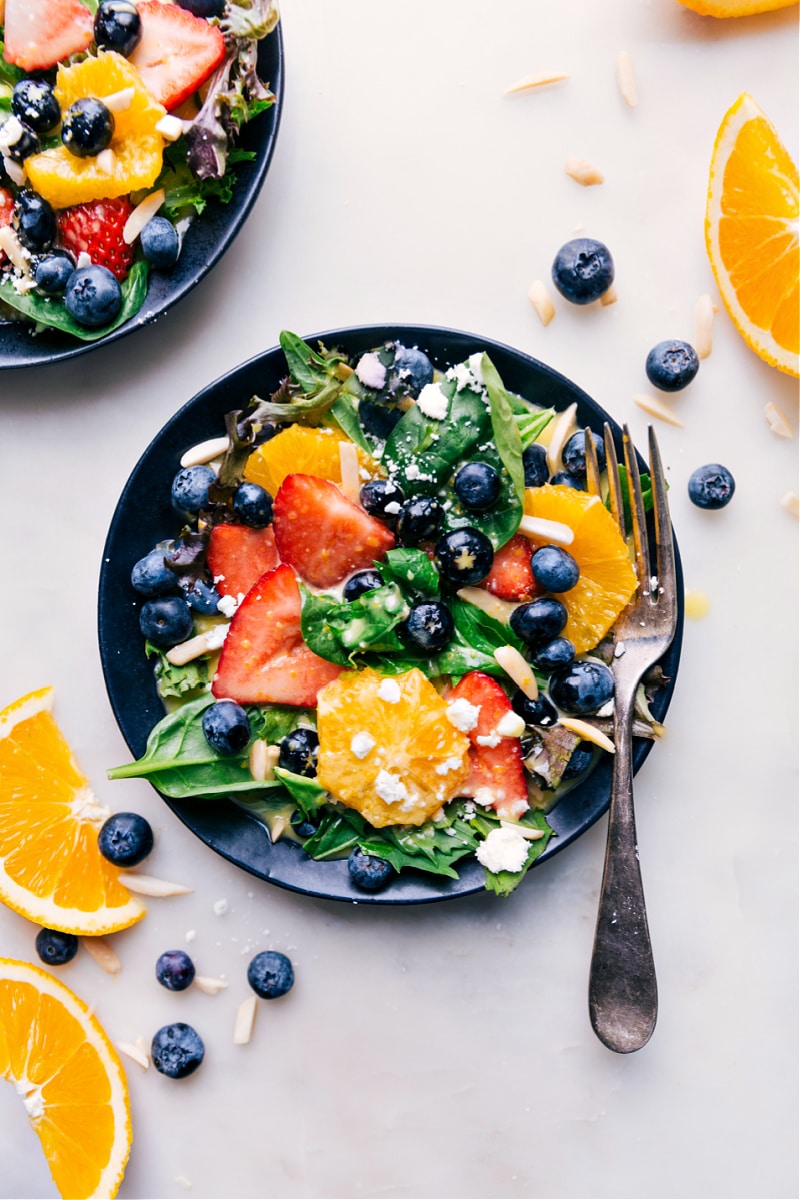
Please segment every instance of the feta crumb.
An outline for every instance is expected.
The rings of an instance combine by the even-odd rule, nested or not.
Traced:
[[[351,751],[359,760],[363,760],[374,748],[376,744],[375,740],[368,732],[360,731],[353,735],[350,747]]]
[[[361,356],[356,368],[356,374],[361,383],[372,389],[379,390],[384,387],[386,380],[386,368],[381,362],[377,354],[370,352]]]
[[[477,378],[469,363],[459,363],[449,369],[446,374],[447,379],[455,380],[458,390],[469,389],[478,392],[481,390],[481,381]]]
[[[185,938],[186,942],[189,943],[193,942],[196,938],[196,931],[193,929],[191,929],[186,931]]]
[[[489,787],[484,786],[478,788],[472,798],[475,803],[480,805],[485,808],[492,807],[495,802],[495,795]]]
[[[384,513],[391,515],[398,515],[401,511],[401,506],[399,502],[395,501],[391,501],[384,506]]]
[[[482,362],[483,352],[479,351],[469,357],[468,362],[473,375],[481,387],[485,384],[482,368]]]
[[[493,748],[500,744],[502,737],[497,733],[495,732],[489,735],[479,735],[475,738],[478,745]]]
[[[449,721],[461,732],[466,733],[477,727],[481,707],[472,704],[464,698],[459,698],[448,705],[446,709],[446,715]]]
[[[228,910],[229,906],[226,898],[219,898],[212,906],[212,910],[216,916],[224,915]]]
[[[375,782],[375,790],[378,796],[388,804],[400,802],[407,799],[407,790],[400,777],[381,768]]]
[[[626,650],[626,646],[624,641],[620,641],[615,644],[614,650],[614,657],[616,658],[620,657],[624,654]]]
[[[476,858],[489,872],[496,873],[503,871],[517,872],[522,869],[528,856],[529,848],[527,840],[515,829],[508,826],[502,826],[492,830],[476,850]]]
[[[435,770],[437,775],[445,775],[452,771],[460,768],[462,761],[459,757],[453,756],[444,760],[436,766]]]
[[[422,388],[417,399],[418,408],[429,418],[440,421],[446,418],[448,407],[448,400],[438,383],[429,383]]]
[[[225,595],[221,597],[217,605],[218,611],[230,619],[235,613],[241,598],[243,598],[240,593],[240,597],[235,597],[231,595]]]
[[[613,699],[608,701],[596,711],[595,715],[600,718],[603,718],[612,716],[614,712],[614,702]]]
[[[421,472],[418,464],[411,462],[406,469],[406,477],[410,480],[419,480],[421,477]]]
[[[378,697],[388,703],[394,704],[399,703],[401,696],[401,690],[396,680],[389,678],[384,678],[381,683],[378,689]]]

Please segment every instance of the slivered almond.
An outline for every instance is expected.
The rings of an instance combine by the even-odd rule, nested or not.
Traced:
[[[797,518],[800,514],[800,499],[796,493],[787,490],[781,500],[781,504],[789,513]]]
[[[237,1012],[233,1037],[234,1044],[239,1045],[247,1044],[251,1039],[255,1022],[257,998],[254,994],[241,1002]]]
[[[780,437],[790,439],[793,435],[793,430],[786,417],[772,400],[766,404],[764,411],[764,415],[771,431]]]
[[[121,882],[131,891],[135,893],[153,897],[164,897],[188,894],[192,893],[193,889],[180,884],[165,881],[149,875],[128,871],[123,871],[120,875]]]
[[[550,474],[556,474],[560,467],[562,450],[575,425],[577,406],[574,402],[556,418],[552,425],[550,439],[547,450],[547,463]]]
[[[277,764],[280,754],[280,748],[276,745],[271,745],[262,739],[256,739],[251,745],[248,760],[249,769],[254,781],[270,781],[274,779],[274,768]]]
[[[136,90],[132,87],[128,87],[120,90],[107,96],[103,97],[102,102],[109,111],[115,114],[128,110],[131,106]]]
[[[167,660],[174,665],[181,666],[203,655],[221,647],[230,627],[230,623],[220,623],[188,640],[169,649],[166,653]]]
[[[122,1041],[117,1043],[117,1049],[138,1064],[142,1069],[147,1070],[150,1064],[149,1055],[141,1049],[139,1045]]]
[[[712,349],[713,319],[715,307],[709,294],[702,294],[696,302],[694,314],[694,346],[699,358],[704,359],[710,356]]]
[[[181,136],[184,130],[184,123],[180,118],[170,114],[166,114],[155,126],[156,131],[167,141],[174,142]]]
[[[613,283],[600,298],[600,304],[603,306],[609,306],[617,302],[618,298],[618,295],[614,284]]]
[[[569,74],[561,72],[551,72],[546,73],[527,75],[505,89],[504,94],[515,94],[533,90],[569,79]]]
[[[16,269],[29,274],[30,268],[30,258],[24,249],[15,231],[9,224],[0,228],[0,251],[4,251],[7,256]]]
[[[507,711],[500,719],[495,727],[495,733],[501,737],[512,738],[517,738],[521,737],[525,730],[525,720],[513,711]]]
[[[583,186],[587,187],[602,184],[604,180],[604,175],[598,168],[583,158],[573,156],[567,159],[564,168],[566,174]]]
[[[339,446],[340,469],[342,478],[341,489],[346,498],[354,504],[358,503],[360,491],[360,481],[358,455],[356,446],[351,441],[342,441]]]
[[[501,827],[514,830],[520,835],[527,840],[538,840],[544,836],[544,831],[513,822],[501,820],[500,825]]]
[[[518,605],[513,602],[503,600],[484,589],[475,587],[466,587],[458,590],[457,595],[467,603],[471,604],[503,623],[507,625],[511,614]]]
[[[80,939],[82,944],[91,956],[106,973],[114,975],[120,972],[122,965],[120,959],[109,943],[102,937],[85,936]]]
[[[529,699],[536,700],[539,694],[537,681],[532,668],[519,651],[514,647],[507,645],[494,650],[494,657],[497,662],[506,673],[517,685]]]
[[[668,406],[653,396],[641,393],[634,395],[633,400],[636,405],[650,415],[678,427],[683,427],[683,423]]]
[[[574,531],[565,524],[547,519],[525,515],[521,519],[518,529],[519,533],[528,538],[550,544],[556,544],[562,546],[569,546],[574,540]]]
[[[617,57],[616,70],[617,80],[621,95],[629,107],[634,108],[638,105],[638,95],[632,60],[630,54],[626,51],[620,51]]]
[[[98,171],[102,174],[109,176],[113,174],[117,163],[117,158],[113,150],[109,146],[98,154],[95,159],[95,164]]]
[[[591,742],[611,754],[615,753],[614,743],[607,736],[590,723],[576,718],[559,716],[559,724],[583,739]]]
[[[221,436],[204,441],[195,445],[185,452],[179,461],[182,468],[198,465],[202,465],[224,454],[230,448],[230,442],[227,436]]]
[[[203,993],[214,996],[229,986],[228,982],[222,979],[196,975],[193,982],[194,986],[198,988]]]
[[[134,209],[128,218],[123,229],[122,237],[126,244],[132,244],[140,234],[142,230],[163,204],[165,199],[165,189],[160,188],[146,196]]]
[[[700,619],[706,616],[710,609],[710,599],[707,594],[701,591],[693,589],[686,590],[684,601],[684,607],[685,615],[691,619]]]
[[[555,314],[555,308],[552,300],[543,282],[536,279],[531,285],[528,292],[528,298],[543,326],[548,326]]]

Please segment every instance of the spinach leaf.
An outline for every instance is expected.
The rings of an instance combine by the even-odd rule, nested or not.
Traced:
[[[332,662],[345,667],[350,665],[350,653],[343,648],[333,628],[328,621],[328,616],[338,608],[341,602],[335,597],[311,594],[301,587],[301,594],[303,601],[301,616],[301,630],[304,641],[315,654]]]
[[[632,528],[630,495],[626,467],[622,464],[618,464],[618,470],[623,507],[626,531],[630,532]],[[646,513],[652,510],[653,504],[652,482],[649,474],[643,473],[639,477],[642,494],[644,512]],[[606,507],[610,509],[610,499],[606,498]]]
[[[492,655],[494,651],[504,645],[511,645],[522,653],[525,649],[524,643],[514,632],[509,625],[503,623],[476,606],[455,596],[450,606],[457,632],[466,645]]]
[[[310,857],[316,860],[323,860],[344,857],[357,845],[366,833],[368,827],[363,818],[352,810],[330,806],[323,811],[323,816],[316,833],[303,843],[303,848]]]
[[[459,877],[453,865],[477,849],[478,841],[469,824],[457,815],[462,809],[460,804],[450,805],[446,822],[428,822],[418,827],[392,826],[372,832],[358,841],[360,846],[365,853],[388,860],[397,872],[405,868],[419,869],[427,873],[452,878]]]
[[[294,773],[279,767],[274,767],[274,773],[278,780],[284,785],[302,813],[307,818],[317,812],[319,808],[325,804],[328,799],[328,792],[318,784],[315,779]]]
[[[327,361],[297,335],[284,329],[279,336],[280,345],[285,357],[290,376],[305,394],[312,393],[327,382]]]
[[[376,564],[376,568],[386,583],[396,583],[405,597],[414,601],[420,596],[427,599],[439,597],[439,575],[435,566],[424,551],[414,548],[395,548],[388,551],[383,561]]]
[[[344,356],[336,351],[327,351],[323,346],[318,353],[294,333],[285,330],[280,333],[279,340],[287,362],[289,375],[267,401],[254,395],[247,410],[247,416],[250,421],[277,421],[316,425],[329,411],[341,392],[346,374],[339,371],[346,363]]]
[[[301,618],[301,628],[305,641],[315,653],[341,665],[353,665],[357,656],[367,651],[383,653],[402,650],[403,646],[393,629],[407,616],[408,608],[400,588],[394,583],[388,583],[365,594],[353,601],[340,601],[331,597],[305,595]]]
[[[329,417],[333,419],[342,432],[355,444],[372,456],[376,456],[376,450],[366,437],[355,406],[351,397],[346,391],[342,389],[329,410]]]
[[[89,329],[80,325],[71,317],[60,299],[51,299],[33,292],[19,295],[10,280],[0,281],[0,299],[23,316],[41,326],[56,328],[85,341],[94,341],[106,336],[122,325],[139,311],[146,296],[149,268],[146,260],[137,260],[132,266],[128,276],[121,286],[122,294],[122,306],[118,315],[112,322],[100,329]]]
[[[522,460],[522,446],[519,428],[514,421],[511,405],[499,375],[487,354],[483,353],[481,364],[481,372],[489,396],[491,423],[495,446],[503,465],[510,476],[515,495],[520,505],[523,504],[525,487]]]
[[[291,706],[270,705],[247,708],[252,737],[263,740],[270,744],[276,744],[296,728],[302,717],[303,723],[315,723],[315,710],[299,708]]]
[[[551,408],[546,410],[531,410],[526,413],[514,413],[513,418],[519,431],[522,449],[524,451],[534,442],[555,417],[555,409]],[[506,392],[507,398],[511,395]]]
[[[540,810],[529,810],[519,824],[540,830],[544,835],[537,840],[531,841],[527,859],[519,872],[502,871],[496,873],[485,870],[485,889],[505,898],[513,892],[522,880],[530,867],[543,852],[554,833],[545,816]],[[482,826],[491,820],[481,814],[473,823]],[[488,826],[485,831],[489,831]]]
[[[25,78],[25,72],[21,69],[7,62],[4,56],[4,41],[0,37],[0,83],[9,85],[12,89],[21,79]]]

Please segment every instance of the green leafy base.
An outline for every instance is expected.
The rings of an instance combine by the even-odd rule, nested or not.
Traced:
[[[110,324],[98,329],[90,329],[80,325],[71,317],[60,299],[46,297],[33,291],[22,294],[17,292],[12,282],[8,279],[0,281],[0,300],[20,315],[40,328],[54,328],[84,341],[95,341],[107,336],[133,317],[140,309],[147,293],[149,266],[145,260],[138,260],[132,266],[127,278],[121,285],[122,305],[119,314]]]

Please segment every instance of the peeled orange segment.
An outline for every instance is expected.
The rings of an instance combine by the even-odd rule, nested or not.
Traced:
[[[64,1198],[114,1197],[117,1193],[131,1149],[131,1122],[127,1085],[121,1063],[106,1034],[87,1006],[65,986],[43,970],[22,962],[0,957],[0,1076],[15,1086],[42,1145],[55,1185]]]
[[[340,444],[349,441],[340,431],[328,428],[290,425],[267,442],[256,448],[248,459],[244,475],[247,480],[261,485],[274,497],[287,475],[296,473],[317,476],[341,486]],[[382,474],[377,462],[359,448],[357,452],[359,464],[372,478]]]
[[[568,610],[568,620],[562,635],[573,642],[578,653],[589,651],[605,636],[636,590],[636,578],[627,546],[614,519],[598,497],[566,486],[549,484],[539,488],[527,488],[525,495],[525,514],[558,522],[573,530],[574,540],[567,548],[579,565],[580,577],[575,587],[558,596]]]
[[[110,146],[113,156],[111,170],[101,169],[99,157],[78,158],[61,144],[26,158],[25,167],[32,187],[48,200],[54,208],[63,208],[97,199],[117,197],[152,186],[161,170],[164,140],[155,127],[167,112],[147,91],[138,72],[124,57],[112,51],[101,51],[74,66],[58,68],[55,92],[63,112],[78,99],[92,97],[101,100],[130,88],[134,90],[130,106],[114,113],[114,132]]]
[[[800,258],[798,170],[771,123],[749,94],[743,93],[727,113],[718,132],[711,163],[705,225],[706,247],[718,286],[729,315],[749,346],[767,363],[796,377],[800,371]]]
[[[467,775],[469,739],[452,725],[446,715],[447,704],[422,672],[415,668],[401,675],[386,678],[371,669],[344,673],[319,692],[317,715],[320,741],[317,780],[338,801],[359,812],[375,827],[422,824],[457,794]]]
[[[101,855],[97,845],[98,831],[110,812],[99,805],[52,716],[53,688],[44,688],[27,695],[0,711],[0,900],[25,917],[46,927],[80,935],[106,934],[128,927],[142,918],[146,910],[121,882],[120,871]]]
[[[747,16],[791,6],[798,0],[678,0],[683,6],[699,14],[720,18],[727,18]]]

